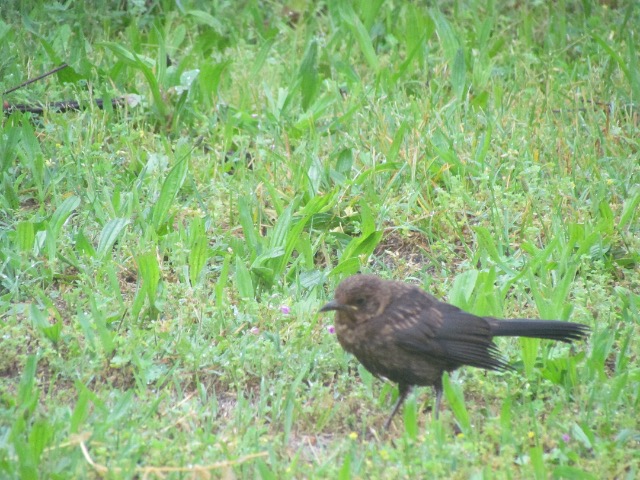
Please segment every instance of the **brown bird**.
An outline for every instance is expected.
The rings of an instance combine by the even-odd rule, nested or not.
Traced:
[[[435,414],[437,418],[442,398],[442,375],[465,365],[492,370],[502,371],[511,369],[491,339],[497,336],[517,336],[547,339],[569,342],[586,338],[590,330],[586,325],[570,322],[527,319],[502,320],[490,317],[479,317],[437,299],[416,286],[397,281],[384,280],[372,275],[357,274],[346,279],[337,286],[334,299],[321,308],[321,312],[334,310],[336,334],[341,346],[356,357],[370,373],[378,377],[385,377],[399,385],[399,398],[385,424],[385,430],[414,385],[434,387],[436,394],[436,407]]]

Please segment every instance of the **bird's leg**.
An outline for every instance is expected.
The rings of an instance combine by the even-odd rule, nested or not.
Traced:
[[[391,421],[404,401],[411,389],[411,385],[400,383],[399,386],[399,397],[395,405],[391,414],[385,423],[384,428],[388,431]]]
[[[442,401],[443,391],[442,381],[440,378],[433,386],[436,394],[435,417],[436,421],[438,419]]]

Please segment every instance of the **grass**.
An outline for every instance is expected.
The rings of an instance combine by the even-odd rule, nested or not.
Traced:
[[[0,92],[67,61],[69,69],[3,97],[8,104],[79,100],[90,106],[79,112],[5,115],[0,132],[0,322],[0,471],[3,478],[247,477],[252,478],[636,478],[640,473],[640,373],[637,337],[640,332],[640,168],[638,110],[640,79],[637,58],[639,11],[633,2],[440,2],[439,9],[414,2],[171,2],[4,2],[0,24]],[[536,340],[500,340],[500,346],[518,371],[498,374],[463,368],[446,379],[445,410],[438,421],[431,419],[432,392],[417,388],[387,434],[381,428],[397,394],[394,386],[375,379],[342,350],[328,329],[333,318],[315,314],[340,280],[358,270],[409,281],[480,315],[569,319],[592,326],[590,341],[569,347]],[[90,99],[128,97],[128,105],[103,111],[89,105]]]

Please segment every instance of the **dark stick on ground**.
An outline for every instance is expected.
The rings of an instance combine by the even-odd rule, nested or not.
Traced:
[[[435,415],[437,419],[442,399],[442,377],[444,372],[449,372],[466,365],[491,370],[505,371],[511,368],[500,354],[492,338],[499,336],[511,336],[537,338],[568,342],[586,338],[591,330],[586,325],[570,322],[528,319],[501,320],[491,317],[478,317],[437,299],[416,286],[401,282],[384,280],[372,275],[355,275],[344,280],[337,288],[334,300],[321,307],[320,312],[335,311],[335,325],[337,337],[342,347],[356,357],[368,371],[378,377],[384,377],[399,384],[399,398],[384,426],[386,430],[413,386],[432,386],[436,393]]]
[[[82,103],[68,99],[67,101],[53,102],[45,104],[6,104],[2,106],[5,113],[9,114],[15,111],[27,112],[35,114],[41,114],[47,111],[62,113],[69,111],[79,111],[89,106],[89,102]],[[113,108],[121,107],[127,103],[125,98],[111,98],[111,104]],[[99,109],[104,109],[104,103],[102,99],[97,99],[93,101]]]

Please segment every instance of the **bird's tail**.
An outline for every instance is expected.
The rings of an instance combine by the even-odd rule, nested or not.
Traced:
[[[487,318],[491,326],[491,334],[494,336],[517,336],[546,339],[569,342],[586,338],[589,334],[590,328],[586,325],[570,322],[547,320],[525,319],[515,319],[503,320],[492,318]]]

